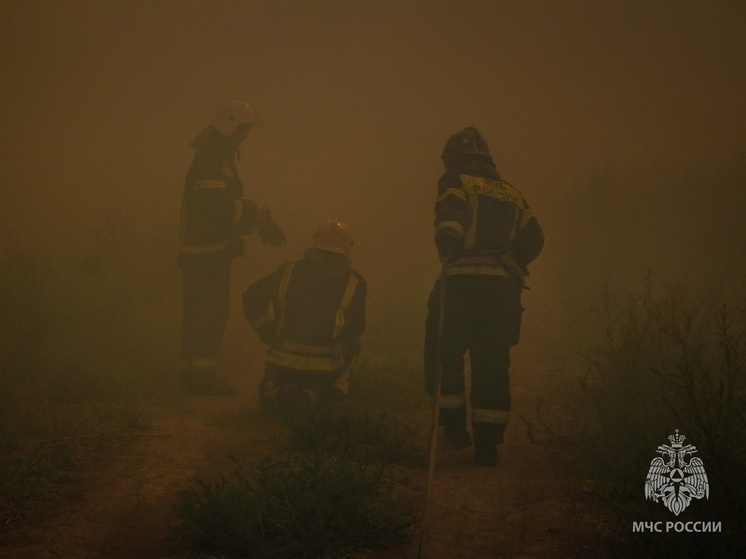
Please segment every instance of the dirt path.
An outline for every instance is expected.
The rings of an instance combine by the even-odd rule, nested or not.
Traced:
[[[195,488],[195,477],[209,479],[232,470],[235,464],[231,456],[248,463],[270,451],[273,438],[282,430],[282,424],[275,418],[261,411],[255,391],[261,369],[253,366],[253,374],[232,374],[238,388],[237,398],[197,397],[183,394],[149,407],[140,419],[147,429],[99,456],[99,461],[79,473],[80,481],[63,489],[66,498],[58,502],[37,504],[29,517],[35,519],[17,523],[10,532],[8,544],[0,547],[0,557],[11,559],[45,559],[50,558],[79,559],[152,559],[177,555],[181,551],[167,538],[176,520],[172,510],[180,491]]]
[[[176,521],[172,508],[180,490],[194,487],[194,477],[212,478],[233,468],[232,455],[245,463],[265,454],[282,428],[281,422],[260,411],[254,388],[259,378],[259,367],[254,374],[235,376],[240,389],[237,398],[202,398],[182,396],[149,408],[142,419],[149,429],[111,450],[81,475],[81,481],[72,486],[65,501],[39,508],[33,521],[19,523],[10,535],[10,542],[0,549],[0,556],[10,559],[131,559],[159,559],[178,556],[182,551],[166,537]],[[518,366],[514,370],[515,419],[508,431],[497,468],[478,468],[472,465],[470,450],[441,454],[436,475],[427,559],[449,559],[603,557],[606,553],[593,536],[597,520],[587,503],[582,481],[564,479],[548,447],[531,444],[518,417],[531,415],[539,386],[545,394],[557,383],[557,372],[533,370]],[[415,557],[416,541],[371,554],[371,559],[409,559]],[[424,500],[426,471],[412,472],[410,488],[420,509]]]
[[[517,367],[512,370],[515,381],[513,390],[514,408],[505,443],[500,446],[499,466],[495,468],[476,467],[472,463],[472,449],[441,454],[434,484],[432,517],[427,549],[427,559],[562,558],[600,558],[608,554],[596,534],[598,519],[588,498],[589,482],[585,480],[570,480],[563,475],[551,449],[530,442],[520,416],[532,418],[537,394],[547,396],[557,388],[559,371],[554,369],[533,370]]]

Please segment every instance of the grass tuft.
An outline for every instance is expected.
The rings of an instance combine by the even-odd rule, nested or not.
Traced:
[[[324,453],[342,456],[364,463],[402,464],[423,465],[425,457],[425,451],[413,445],[414,435],[412,428],[401,420],[396,419],[383,412],[377,415],[353,409],[341,409],[339,410],[322,410],[296,418],[290,423],[288,431],[283,437],[284,446],[288,451],[311,453]]]
[[[212,553],[278,559],[313,557],[341,558],[348,556],[350,550],[383,545],[411,534],[412,519],[406,504],[391,497],[392,482],[387,478],[382,464],[365,464],[347,457],[328,453],[311,454],[295,452],[278,452],[267,457],[250,468],[239,467],[228,477],[223,477],[215,483],[200,482],[200,490],[182,493],[176,512],[183,519],[178,528],[178,535],[189,542],[193,550]]]

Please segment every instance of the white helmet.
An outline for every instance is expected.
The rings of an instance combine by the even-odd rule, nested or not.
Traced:
[[[225,101],[217,111],[213,125],[216,129],[226,136],[231,136],[237,127],[242,124],[261,124],[261,120],[253,104],[246,100],[234,99],[230,99]]]

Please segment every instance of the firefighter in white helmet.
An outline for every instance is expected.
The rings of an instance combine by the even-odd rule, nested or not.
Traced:
[[[285,243],[285,236],[266,208],[260,209],[254,201],[243,197],[243,186],[236,169],[236,160],[241,158],[239,150],[250,129],[262,123],[254,106],[246,100],[231,99],[223,103],[217,112],[213,123],[205,128],[190,144],[196,151],[186,178],[182,203],[179,263],[182,276],[182,328],[181,357],[183,362],[182,383],[192,392],[208,395],[231,395],[236,391],[216,370],[219,348],[227,324],[232,258],[244,255],[244,236],[257,232],[264,244],[276,246]]]
[[[303,259],[281,265],[277,271],[260,279],[245,291],[242,299],[245,316],[262,341],[269,346],[265,366],[265,375],[259,387],[260,403],[267,409],[283,413],[303,410],[313,402],[324,403],[343,401],[348,394],[350,374],[360,351],[360,340],[365,328],[365,305],[367,286],[363,277],[350,267],[350,253],[353,243],[350,227],[342,220],[336,218],[321,223],[314,236],[312,246],[305,251]]]

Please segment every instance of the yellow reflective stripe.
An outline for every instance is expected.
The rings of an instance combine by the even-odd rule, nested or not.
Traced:
[[[438,196],[436,201],[439,202],[445,199],[449,196],[455,196],[465,201],[467,198],[466,194],[462,189],[458,188],[447,188],[442,194]]]
[[[486,275],[502,277],[514,277],[504,268],[500,266],[476,265],[470,265],[468,266],[449,266],[446,271],[446,276],[461,275]]]
[[[524,200],[520,191],[508,183],[503,181],[468,175],[460,175],[463,189],[466,194],[479,196],[484,195],[502,201],[511,202],[521,209],[525,208]]]
[[[301,354],[321,355],[328,356],[334,353],[335,348],[332,346],[324,346],[298,343],[285,340],[281,340],[277,346],[278,349],[292,353]]]
[[[243,204],[241,200],[239,199],[235,199],[234,201],[235,203],[235,207],[233,220],[233,224],[235,224],[239,222],[242,216],[243,212]]]
[[[344,325],[345,314],[354,294],[358,281],[356,275],[351,272],[346,288],[339,306],[337,310],[335,328],[333,334],[333,338],[336,338]]]
[[[279,307],[278,312],[279,316],[277,332],[280,333],[284,324],[284,315],[286,303],[286,299],[287,291],[294,264],[295,263],[290,263],[285,267],[278,291],[278,299]]]
[[[506,410],[491,409],[485,408],[476,408],[472,410],[472,421],[476,423],[486,423],[504,425],[509,424],[510,412]]]
[[[212,253],[220,251],[226,248],[227,244],[227,240],[226,242],[218,243],[210,245],[199,246],[191,245],[182,245],[180,248],[180,253],[185,254],[196,255]]]
[[[349,392],[350,379],[351,367],[345,370],[335,381],[333,384],[333,386],[346,396]]]
[[[196,192],[197,190],[212,189],[225,188],[227,184],[223,181],[202,179],[204,180],[198,180],[193,183],[193,188]]]
[[[330,372],[335,371],[341,367],[344,361],[341,355],[335,355],[331,357],[324,357],[300,355],[284,352],[273,348],[267,355],[267,361],[281,366],[300,371],[326,371]]]
[[[440,409],[456,409],[465,407],[466,403],[466,399],[464,394],[460,394],[446,395],[441,394],[440,401]]]
[[[193,368],[212,368],[216,366],[218,362],[218,358],[193,358],[186,360],[186,363]]]
[[[464,243],[464,248],[467,250],[472,250],[476,243],[477,222],[478,216],[479,197],[472,194],[469,198],[469,203],[471,211],[471,217],[469,227],[465,234]]]
[[[455,221],[441,221],[436,227],[436,233],[441,230],[449,228],[455,230],[460,238],[462,238],[464,234],[464,230],[462,225]]]

